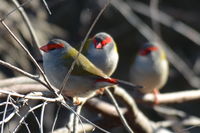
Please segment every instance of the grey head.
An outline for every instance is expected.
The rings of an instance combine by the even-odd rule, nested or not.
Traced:
[[[93,40],[92,44],[93,43],[95,48],[98,49],[104,49],[104,47],[110,47],[111,50],[114,46],[113,38],[108,34],[104,32],[99,32],[101,33],[98,33],[94,36],[92,40]]]

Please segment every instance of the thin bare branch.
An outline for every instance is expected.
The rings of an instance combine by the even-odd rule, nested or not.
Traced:
[[[26,13],[23,8],[18,2],[17,0],[12,0],[12,1],[15,5],[22,17],[29,31],[32,38],[32,43],[34,48],[35,48],[37,54],[38,52],[41,56],[41,51],[39,49],[39,45],[40,47],[39,42],[34,29]],[[26,2],[27,1],[23,2],[26,3]]]
[[[73,129],[72,133],[78,133],[78,130],[79,120],[76,114],[75,116],[74,114],[74,118],[72,119],[74,119],[73,124]],[[79,117],[80,114],[83,106],[83,104],[75,107],[76,109],[75,110]],[[85,133],[86,133],[84,129],[84,127],[82,127],[84,132]],[[81,125],[83,125],[82,122]]]
[[[84,39],[81,44],[80,48],[77,55],[76,56],[72,64],[71,65],[71,66],[63,81],[63,82],[60,88],[61,88],[60,94],[61,94],[67,82],[67,80],[68,80],[71,73],[74,68],[75,65],[77,61],[78,57],[82,51],[87,39],[88,39],[89,36],[92,30],[96,24],[100,17],[103,13],[110,3],[111,0],[108,0],[106,4],[105,5],[98,14],[97,16],[90,27]]]
[[[158,9],[159,4],[159,0],[150,0],[150,13],[152,24],[153,29],[156,34],[161,37],[160,26],[158,22],[156,21],[155,21],[154,17],[159,17],[159,7]],[[157,36],[155,36],[155,42],[157,40]]]
[[[31,132],[30,128],[29,128],[27,123],[26,123],[24,119],[23,125],[24,124],[28,132],[28,133],[32,133]]]
[[[116,109],[118,113],[122,123],[124,126],[127,132],[132,133],[134,133],[127,122],[122,113],[120,109],[119,110],[119,106],[114,97],[108,88],[105,89],[107,95],[108,95],[111,100],[115,106]]]
[[[178,125],[185,126],[189,126],[189,128],[186,128],[180,131],[183,131],[181,132],[185,131],[189,131],[189,130],[194,128],[196,127],[200,127],[200,118],[198,118],[198,117],[187,114],[181,110],[175,109],[170,107],[160,106],[155,106],[154,109],[157,112],[162,116],[165,117],[177,117],[181,120],[172,119],[158,122],[156,122],[154,126],[156,126],[156,128],[160,128],[163,127],[165,128]]]
[[[39,121],[34,111],[34,109],[33,111],[31,106],[28,106],[30,105],[26,103],[26,104],[29,108],[31,111],[31,112],[33,115],[37,123],[39,128],[41,128],[40,122]]]
[[[61,106],[60,104],[56,112],[55,118],[53,123],[51,132],[53,133],[55,128],[56,123],[58,118],[61,107]]]
[[[180,21],[174,19],[174,18],[167,14],[161,11],[159,11],[159,13],[160,14],[151,16],[149,13],[149,6],[144,4],[144,3],[137,1],[128,1],[128,3],[134,11],[139,13],[148,17],[153,17],[153,19],[168,27],[170,27],[177,32],[187,38],[194,42],[196,44],[200,46],[200,37],[199,39],[200,33],[198,31],[188,25],[187,25]]]
[[[36,100],[41,100],[51,102],[59,102],[63,101],[63,99],[59,97],[55,98],[42,97],[42,96],[47,94],[48,93],[37,92],[33,92],[38,95],[24,95],[14,92],[12,92],[4,90],[0,90],[0,94],[1,93],[12,96],[19,97],[27,99]]]
[[[115,117],[119,117],[119,115],[116,110],[116,108],[112,105],[108,103],[103,101],[96,98],[93,98],[91,99],[86,102],[86,106],[88,107],[88,106],[97,110],[97,112],[102,112],[100,113],[104,114]],[[121,107],[119,108],[124,115],[127,111],[127,109],[125,108],[121,108]]]
[[[84,129],[88,132],[93,132],[93,131],[95,127],[90,124],[88,124],[84,123],[83,125]],[[56,129],[54,132],[51,133],[66,133],[71,132],[65,127],[63,128]],[[85,131],[82,129],[82,125],[79,124],[78,127],[79,130],[78,131],[79,133],[83,133]]]
[[[158,98],[159,104],[167,104],[182,103],[195,100],[199,100],[200,98],[200,90],[190,90],[186,91],[174,92],[170,93],[158,94]],[[150,94],[147,94],[142,97],[142,101],[146,103],[149,103],[153,104],[154,100],[155,100],[155,96],[154,95],[149,93]]]
[[[98,129],[105,133],[109,133],[111,132],[107,131],[104,129],[95,124],[86,118],[81,115],[79,117],[81,118],[92,125],[93,126]],[[61,104],[66,108],[68,109],[76,115],[78,115],[69,105],[63,102]]]
[[[5,132],[4,131],[4,127],[6,116],[8,105],[10,99],[10,95],[8,95],[7,99],[6,103],[7,102],[5,106],[4,111],[2,122],[1,129],[1,133]]]
[[[47,104],[46,100],[43,104],[41,112],[41,114],[40,118],[41,116],[40,120],[41,128],[40,129],[40,133],[43,133],[44,132],[43,125],[44,114],[45,108]]]
[[[30,113],[35,110],[42,107],[43,106],[43,102],[42,104],[37,105],[29,110],[28,111],[21,119],[19,122],[19,123],[15,129],[14,128],[13,133],[16,133],[21,125],[22,123],[29,114]]]
[[[141,133],[152,133],[153,131],[152,126],[150,121],[138,108],[134,100],[130,94],[131,93],[128,93],[122,88],[118,86],[116,86],[115,85],[113,94],[121,100],[119,101],[121,101],[128,107],[128,111],[125,115],[127,119],[128,120],[130,125],[134,131]]]
[[[28,50],[22,43],[15,35],[3,20],[1,20],[2,25],[3,25],[10,34],[16,41],[23,49],[27,54],[38,69],[42,75],[44,79],[45,82],[47,83],[48,87],[47,87],[50,91],[55,92],[53,93],[57,96],[59,96],[57,92],[52,85],[51,85],[46,76],[44,73],[44,72],[36,61],[33,57]]]
[[[47,3],[46,0],[42,0],[50,16],[52,14],[50,9],[49,8]]]
[[[81,105],[79,106],[81,107],[79,107],[75,105],[73,105],[73,111],[71,111],[69,118],[68,124],[67,125],[69,132],[73,132],[71,133],[77,132],[77,129],[74,128],[77,128],[79,120],[82,125],[82,120],[80,118],[81,115],[80,115],[83,104]],[[84,132],[84,129],[83,130]]]
[[[14,85],[29,84],[38,84],[38,82],[28,77],[24,76],[19,76],[21,77],[17,77],[2,79],[0,81],[0,88],[13,86]],[[43,80],[42,78],[41,80]]]
[[[0,21],[3,21],[9,16],[21,7],[22,7],[29,3],[30,2],[32,1],[30,0],[25,0],[27,1],[22,4],[18,6],[14,9],[6,14],[5,16],[0,19]]]

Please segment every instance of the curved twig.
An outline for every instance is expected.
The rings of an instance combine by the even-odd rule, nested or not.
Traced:
[[[78,57],[82,51],[87,39],[88,39],[89,36],[92,30],[96,24],[100,17],[103,13],[110,3],[111,0],[108,0],[106,4],[105,5],[98,14],[97,16],[90,27],[84,39],[81,44],[80,48],[77,55],[76,56],[72,64],[71,65],[71,66],[63,81],[63,82],[60,88],[61,89],[60,94],[61,94],[67,82],[67,80],[68,80],[71,73],[75,65],[78,58]]]
[[[118,113],[122,123],[123,123],[124,126],[127,131],[127,132],[132,133],[133,133],[132,129],[131,129],[123,115],[119,108],[118,104],[115,99],[114,97],[108,88],[105,89],[107,95],[108,95],[111,100],[115,106],[116,109]]]
[[[40,47],[39,42],[34,29],[26,13],[23,8],[18,2],[17,0],[12,0],[18,10],[25,22],[25,24],[26,24],[32,38],[33,47],[36,46],[35,49],[36,49],[38,54],[38,51],[41,56],[41,51],[39,49],[39,45]]]
[[[44,72],[36,61],[27,49],[22,43],[15,35],[3,20],[1,20],[2,25],[3,25],[10,34],[17,42],[23,49],[27,54],[38,69],[42,75],[44,79],[45,83],[46,82],[48,86],[47,88],[51,91],[54,92],[55,95],[59,97],[58,93],[57,92],[54,88],[50,83],[47,78]]]
[[[58,118],[61,107],[61,106],[60,104],[56,112],[55,118],[53,123],[51,132],[53,133],[55,128],[56,123]]]
[[[8,105],[9,102],[8,102],[10,99],[10,95],[8,95],[6,103],[4,110],[3,118],[1,126],[1,133],[5,132],[4,131],[4,127],[6,116]]]
[[[41,128],[40,129],[40,133],[43,133],[44,132],[43,125],[44,114],[45,108],[48,103],[45,101],[42,106],[41,114],[40,118],[41,116],[40,121]]]

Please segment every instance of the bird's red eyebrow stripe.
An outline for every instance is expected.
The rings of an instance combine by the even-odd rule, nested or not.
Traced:
[[[158,47],[154,46],[150,47],[149,47],[145,49],[140,51],[139,54],[143,56],[147,55],[150,51],[157,51],[158,49]]]
[[[64,48],[64,44],[60,43],[61,44],[48,44],[41,47],[40,48],[42,51],[47,52],[53,49]]]
[[[104,39],[101,43],[102,45],[106,45],[106,44],[111,42],[112,40],[112,38],[110,37],[108,37]]]

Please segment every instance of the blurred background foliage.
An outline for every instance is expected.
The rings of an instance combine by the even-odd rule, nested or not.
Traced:
[[[48,0],[46,1],[53,15],[48,14],[43,2],[38,0],[31,0],[24,8],[36,32],[40,45],[44,45],[51,39],[57,37],[64,39],[73,45],[79,45],[84,38],[89,28],[97,15],[106,3],[106,0]],[[118,49],[120,57],[119,64],[116,71],[113,76],[120,79],[129,80],[129,69],[130,63],[132,63],[140,45],[148,41],[144,36],[121,15],[117,9],[110,5],[105,11],[98,22],[95,26],[90,35],[91,37],[98,32],[104,31],[112,35],[118,45]],[[185,61],[195,73],[196,75],[200,75],[200,47],[192,41],[178,33],[172,28],[160,24],[160,36],[169,46],[169,47]],[[177,21],[181,21],[188,25],[197,31],[200,31],[200,19],[199,15],[200,11],[200,0],[166,0],[168,1],[160,0],[159,3],[159,10],[166,13],[172,17]],[[0,59],[6,61],[31,73],[36,73],[36,69],[33,64],[25,53],[0,24]],[[13,4],[11,0],[0,0],[0,17],[5,19],[5,21],[20,40],[24,42],[33,55],[35,55],[32,45],[33,45],[31,37],[23,20],[18,11],[14,12],[8,16],[7,15],[9,12],[16,8]],[[170,65],[170,73],[168,82],[161,92],[169,92],[193,89],[184,77],[176,70],[174,66]],[[178,108],[196,116],[200,116],[199,100],[182,104],[174,104],[169,106]],[[0,79],[4,79],[10,77],[19,76],[19,74],[0,65]],[[152,28],[151,18],[143,15],[138,12],[135,12],[141,20]],[[149,6],[151,0],[139,0],[135,1]],[[146,113],[152,119],[159,119],[159,115],[151,116],[152,112],[148,110]],[[26,0],[21,0],[20,3],[26,2]],[[124,2],[132,1],[134,0],[124,0]],[[35,57],[36,59],[40,59],[42,57]],[[148,9],[146,9],[147,13]]]

